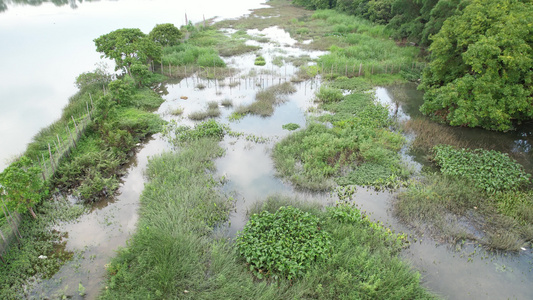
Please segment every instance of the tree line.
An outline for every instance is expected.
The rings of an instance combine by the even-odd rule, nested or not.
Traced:
[[[311,9],[333,9],[368,19],[379,24],[384,24],[393,31],[393,38],[404,40],[428,49],[430,62],[423,75],[420,89],[425,91],[424,101],[421,111],[439,121],[456,126],[481,127],[486,129],[503,131],[512,130],[516,125],[533,119],[533,0],[318,0],[293,0],[293,3]]]

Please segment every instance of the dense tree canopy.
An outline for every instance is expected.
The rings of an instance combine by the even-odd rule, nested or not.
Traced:
[[[129,75],[131,65],[135,63],[148,64],[152,61],[158,62],[161,58],[162,52],[161,46],[157,44],[146,36],[140,29],[119,29],[101,36],[94,40],[98,52],[104,53],[105,57],[116,60],[116,69],[124,69]]]
[[[149,38],[153,41],[163,46],[173,46],[179,44],[182,34],[180,30],[170,23],[163,24],[159,24],[155,26],[149,34]]]
[[[293,3],[311,9],[336,9],[343,12],[365,18],[379,24],[387,24],[389,29],[394,31],[395,38],[405,38],[412,42],[425,46],[429,45],[430,42],[429,37],[439,31],[444,21],[468,4],[472,0],[309,0],[293,0]]]
[[[519,121],[533,118],[533,6],[532,1],[504,0],[473,0],[460,14],[453,16],[446,21],[439,33],[435,35],[431,47],[431,62],[424,75],[421,87],[425,92],[425,102],[421,109],[423,113],[432,115],[452,125],[478,127],[503,131],[511,129],[513,121]]]

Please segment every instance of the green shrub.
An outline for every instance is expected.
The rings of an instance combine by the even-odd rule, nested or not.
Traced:
[[[205,137],[212,138],[222,139],[226,131],[226,127],[212,119],[199,123],[193,129],[188,126],[182,126],[178,125],[174,120],[165,126],[163,134],[168,137],[172,142],[178,144],[184,142],[188,142],[198,140]]]
[[[343,95],[341,90],[330,88],[323,86],[322,86],[318,92],[316,94],[317,100],[324,103],[328,103],[337,102],[343,99]]]
[[[301,127],[300,126],[300,125],[293,123],[290,123],[282,125],[282,128],[286,130],[293,131]]]
[[[252,216],[237,239],[237,250],[245,259],[250,269],[257,278],[270,277],[277,279],[282,277],[290,280],[302,276],[313,262],[326,260],[329,255],[331,242],[328,234],[320,229],[319,219],[315,216],[292,207],[282,207],[274,214],[265,211]]]
[[[266,65],[266,61],[265,61],[264,57],[260,56],[257,56],[255,60],[254,65],[261,66],[262,66]]]
[[[459,177],[470,181],[477,187],[489,193],[493,193],[497,191],[516,190],[522,186],[529,183],[531,175],[526,173],[521,165],[511,158],[507,154],[491,150],[476,149],[472,150],[462,149],[458,150],[449,145],[438,145],[433,148],[435,161],[440,167],[442,173],[450,176]]]

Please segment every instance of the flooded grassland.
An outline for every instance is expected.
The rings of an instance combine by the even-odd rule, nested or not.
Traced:
[[[331,206],[344,200],[356,206],[373,221],[385,223],[385,227],[410,236],[410,245],[401,251],[402,260],[421,274],[422,286],[440,297],[452,299],[470,299],[505,298],[528,299],[532,297],[533,263],[530,244],[522,244],[518,252],[492,252],[468,235],[458,236],[465,230],[483,236],[469,221],[450,215],[448,221],[464,229],[457,229],[455,239],[413,221],[406,223],[404,218],[398,218],[398,192],[404,192],[411,178],[419,178],[423,169],[433,167],[427,159],[429,147],[411,148],[424,125],[417,130],[411,122],[419,117],[418,110],[422,96],[414,84],[395,85],[403,80],[399,73],[357,77],[362,72],[379,72],[378,62],[393,65],[415,50],[404,49],[382,57],[362,57],[336,65],[337,58],[327,51],[333,43],[341,47],[360,44],[349,40],[354,39],[379,47],[383,39],[378,29],[362,37],[325,35],[327,31],[345,21],[332,20],[326,11],[311,17],[312,12],[288,6],[285,1],[274,1],[272,7],[258,10],[247,18],[219,22],[215,25],[228,37],[241,37],[256,51],[224,57],[228,72],[222,76],[204,76],[205,72],[176,68],[165,88],[164,102],[156,112],[165,120],[174,122],[175,126],[194,126],[209,117],[226,126],[222,139],[186,146],[170,143],[161,134],[140,145],[123,181],[116,199],[97,205],[75,223],[61,225],[56,229],[67,233],[66,250],[75,252],[74,259],[51,278],[36,284],[31,297],[42,298],[63,296],[96,298],[99,293],[104,298],[119,297],[122,287],[135,287],[138,296],[197,298],[251,296],[260,296],[265,299],[311,296],[306,291],[326,298],[332,295],[320,281],[304,281],[307,286],[278,283],[281,289],[273,289],[268,281],[254,282],[236,261],[230,241],[243,229],[253,211],[268,198],[284,203],[293,204],[314,213],[317,207]],[[384,110],[374,111],[377,120],[385,115],[393,122],[384,124],[372,143],[356,145],[363,155],[357,157],[348,152],[321,166],[329,171],[318,174],[325,180],[311,187],[302,188],[298,180],[307,176],[299,165],[291,175],[283,175],[273,158],[276,147],[289,137],[315,127],[325,138],[334,127],[351,123],[340,117],[348,109],[362,110],[368,95],[371,103],[385,104]],[[459,140],[473,148],[495,149],[508,152],[530,171],[529,133],[485,135],[474,130],[451,130],[449,140]],[[384,156],[395,158],[390,153],[400,158],[388,160],[393,169],[379,168],[384,180],[379,191],[349,182],[358,169],[349,165],[362,166],[361,156],[367,161]],[[175,207],[176,197],[169,193],[187,183],[189,188],[175,192],[185,198],[199,195],[204,201],[193,206]],[[141,283],[136,287],[134,268],[155,274],[146,289]],[[161,240],[161,248],[147,256],[134,257],[137,250],[152,251],[150,234]],[[175,266],[168,262],[168,269],[152,270],[162,262],[175,255],[190,259]],[[365,291],[369,295],[379,290],[379,283],[367,278],[359,281],[367,283],[360,291],[352,287],[354,292]],[[215,233],[189,221],[188,213],[212,227],[216,223]],[[160,174],[179,176],[176,183],[158,182]],[[187,175],[211,189],[196,189],[196,183],[185,179]],[[399,133],[403,123],[409,124],[416,130]],[[349,272],[337,275],[349,283],[353,276]],[[339,176],[346,178],[344,188],[336,188]],[[431,297],[425,291],[418,291],[410,297]],[[144,191],[147,178],[162,186],[151,186]],[[156,196],[161,197],[161,207],[150,204]],[[387,141],[391,147],[377,148],[378,141]],[[173,267],[193,276],[175,275]],[[321,90],[321,86],[336,78],[329,86],[332,90]],[[369,24],[359,24],[361,32],[369,31]],[[127,244],[110,265],[116,250]],[[294,133],[287,129],[291,123],[299,127]],[[328,149],[327,144],[318,144],[316,155],[321,148]],[[265,65],[257,65],[257,57],[262,57]],[[395,248],[387,257],[394,257],[399,250]],[[389,129],[393,129],[399,137],[389,135]],[[202,233],[197,236],[189,235],[188,231]],[[335,142],[345,137],[339,132]],[[367,184],[378,182],[373,176]],[[393,259],[387,264],[396,266],[397,262]],[[413,279],[404,279],[406,287]],[[176,151],[180,156],[174,156],[168,151]],[[363,62],[369,64],[361,71]]]

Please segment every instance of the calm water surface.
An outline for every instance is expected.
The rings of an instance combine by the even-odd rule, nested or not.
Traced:
[[[195,22],[214,17],[234,18],[248,13],[250,9],[261,7],[264,0],[234,0],[226,1],[208,0],[186,1],[160,0],[129,0],[88,2],[72,1],[63,1],[64,5],[60,6],[47,2],[34,6],[23,4],[27,2],[39,3],[43,1],[0,1],[0,67],[0,142],[0,171],[6,167],[8,161],[25,150],[26,146],[34,135],[60,117],[62,108],[68,103],[68,98],[76,92],[75,79],[80,73],[95,70],[95,64],[101,61],[100,54],[96,52],[93,40],[101,35],[120,28],[139,28],[147,34],[156,24],[172,23],[179,27],[185,24],[185,13],[190,21]]]

